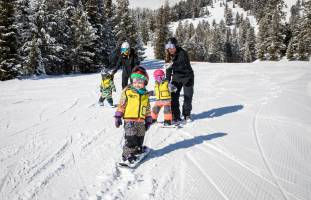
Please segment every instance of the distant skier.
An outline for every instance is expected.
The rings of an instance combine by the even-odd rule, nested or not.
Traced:
[[[114,84],[112,72],[106,68],[102,70],[101,75],[102,78],[100,86],[100,91],[101,95],[98,102],[99,104],[99,105],[103,106],[104,104],[104,100],[108,100],[106,101],[108,102],[110,107],[114,107],[113,103],[112,92],[116,92],[116,89]]]
[[[145,133],[150,127],[152,123],[151,111],[150,110],[149,94],[145,87],[148,83],[149,77],[146,71],[143,67],[134,67],[132,74],[130,76],[131,84],[126,87],[122,92],[119,104],[115,113],[115,125],[118,129],[122,124],[122,117],[124,120],[125,142],[123,147],[122,160],[130,164],[135,162],[139,154],[143,153],[144,149],[143,144]]]
[[[158,115],[162,107],[164,107],[164,126],[168,126],[172,124],[172,120],[171,101],[171,92],[176,92],[177,88],[174,85],[170,84],[168,80],[165,80],[165,74],[163,70],[159,69],[156,69],[153,74],[155,81],[154,95],[156,96],[156,101],[152,109],[152,113],[151,113],[153,121],[153,123],[157,122]]]
[[[189,60],[187,52],[185,50],[178,46],[177,40],[174,38],[169,38],[165,46],[167,58],[166,59],[167,66],[166,73],[166,79],[170,81],[173,85],[177,87],[177,91],[174,93],[172,93],[172,105],[173,121],[178,124],[181,120],[180,115],[180,108],[179,99],[181,90],[183,87],[184,95],[184,100],[182,110],[182,114],[185,121],[190,121],[191,119],[192,102],[194,82],[194,73]]]
[[[121,48],[117,48],[111,55],[109,60],[110,62],[110,68],[114,68],[113,74],[115,74],[121,67],[122,71],[122,89],[124,89],[128,84],[128,80],[132,71],[134,67],[139,65],[140,63],[139,59],[134,49],[130,47],[129,43],[125,41],[125,42],[122,43]]]

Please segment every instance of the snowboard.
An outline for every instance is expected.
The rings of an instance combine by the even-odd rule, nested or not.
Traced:
[[[161,128],[181,128],[181,125],[179,124],[165,125],[162,123],[158,123],[158,126]]]
[[[136,168],[145,157],[150,153],[151,149],[149,147],[145,146],[144,147],[144,152],[141,154],[137,155],[136,154],[137,158],[133,163],[131,163],[127,160],[125,161],[121,160],[119,163],[119,166],[123,167],[132,168]]]

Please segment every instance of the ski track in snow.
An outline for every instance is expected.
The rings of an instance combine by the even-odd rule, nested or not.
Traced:
[[[273,178],[279,189],[284,199],[287,200],[288,198],[283,188],[280,184],[278,178],[275,174],[273,170],[270,165],[269,160],[265,154],[265,153],[260,141],[259,134],[256,123],[257,123],[257,119],[260,114],[260,113],[264,107],[268,102],[267,102],[271,97],[277,97],[273,95],[276,93],[275,90],[276,87],[269,87],[271,88],[269,93],[262,103],[259,107],[257,111],[254,116],[253,121],[253,131],[256,143],[261,156],[266,167],[269,172]],[[262,81],[265,85],[270,84],[271,86],[271,83],[267,77],[268,76],[263,76]]]

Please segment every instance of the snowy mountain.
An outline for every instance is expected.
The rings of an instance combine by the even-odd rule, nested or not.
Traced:
[[[310,62],[282,62],[264,62],[237,64],[192,63],[195,74],[195,89],[193,103],[193,122],[180,129],[164,129],[154,126],[146,133],[145,144],[152,148],[152,152],[136,170],[123,169],[116,166],[121,154],[121,146],[124,141],[122,128],[115,129],[113,116],[116,109],[98,106],[100,74],[85,75],[78,75],[0,82],[0,117],[0,199],[11,200],[70,200],[98,199],[107,200],[113,199],[132,200],[155,200],[250,199],[254,200],[271,199],[296,199],[307,200],[311,195],[311,166],[311,123],[310,119],[311,111],[311,75]],[[153,89],[154,83],[152,76],[153,70],[164,65],[161,61],[148,59],[143,65],[148,67],[148,72],[151,79],[147,89]],[[118,102],[121,90],[121,72],[114,77],[118,92],[113,94],[114,102]],[[158,119],[163,120],[163,112]]]
[[[218,24],[221,20],[225,20],[224,13],[225,15],[225,8],[224,3],[226,3],[227,1],[228,8],[233,10],[232,11],[233,17],[235,17],[237,13],[244,16],[244,18],[248,17],[252,26],[255,27],[256,34],[258,31],[258,27],[255,16],[248,14],[250,13],[246,11],[238,5],[233,6],[233,1],[219,0],[215,0],[213,4],[213,7],[209,6],[208,5],[205,9],[209,10],[209,15],[207,16],[202,17],[198,18],[181,20],[183,23],[187,21],[192,24],[196,27],[198,23],[204,21],[208,21],[211,25],[215,19],[216,24],[217,22]],[[298,1],[296,0],[285,0],[286,8],[284,8],[284,10],[287,14],[286,18],[289,19],[290,15],[290,8]],[[179,21],[178,22],[174,22],[170,24],[170,28],[172,32],[176,32],[175,31],[178,25]]]
[[[142,8],[146,8],[155,9],[159,8],[163,5],[164,5],[167,0],[136,0],[129,0],[130,5],[128,6],[131,8],[138,8],[136,7]],[[171,7],[173,5],[182,0],[169,0],[168,2]],[[117,0],[113,1],[116,2],[116,1]]]

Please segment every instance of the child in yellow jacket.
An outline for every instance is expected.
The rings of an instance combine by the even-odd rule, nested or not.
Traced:
[[[152,114],[151,112],[153,123],[157,121],[158,115],[162,107],[164,107],[164,126],[168,126],[172,124],[172,120],[171,101],[171,92],[172,92],[176,91],[176,87],[171,84],[170,84],[168,80],[165,80],[165,74],[163,70],[159,69],[156,69],[153,74],[155,81],[154,95],[156,96],[156,101],[152,109]]]
[[[116,92],[116,89],[113,80],[113,76],[109,71],[108,69],[103,69],[101,73],[102,78],[100,86],[100,89],[101,95],[98,102],[99,104],[99,105],[103,106],[104,104],[104,100],[108,100],[106,101],[108,102],[110,107],[114,107],[113,103],[112,92]]]
[[[124,120],[125,142],[123,147],[122,160],[132,163],[137,159],[137,155],[143,153],[144,149],[143,144],[145,133],[150,127],[152,123],[151,111],[150,110],[149,94],[145,87],[148,83],[149,79],[148,75],[145,69],[141,67],[135,67],[130,77],[131,84],[124,88],[121,95],[120,101],[114,116],[115,118],[115,125],[118,129],[122,124],[122,117]]]

